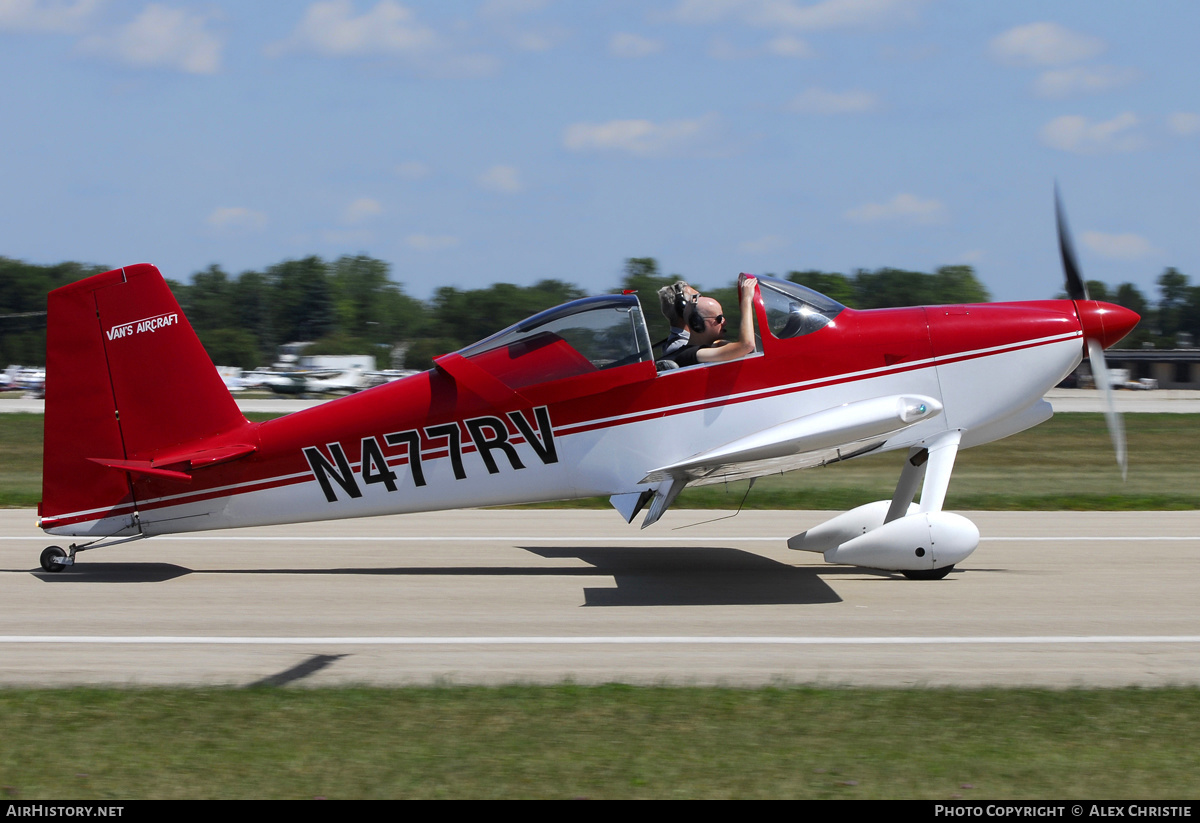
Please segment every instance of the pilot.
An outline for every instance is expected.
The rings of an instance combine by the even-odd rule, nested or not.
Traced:
[[[673,353],[687,346],[692,328],[689,324],[694,324],[697,331],[703,330],[704,321],[697,318],[695,314],[695,304],[700,293],[683,280],[678,280],[673,284],[660,288],[658,292],[661,312],[670,324],[670,333],[663,346],[663,358],[669,359]]]
[[[697,331],[693,324],[687,344],[666,356],[682,367],[703,363],[726,362],[744,357],[756,351],[753,321],[753,304],[754,292],[757,281],[753,276],[743,275],[739,283],[739,302],[741,317],[738,340],[728,341],[723,339],[726,322],[719,302],[712,298],[701,296],[697,298],[694,309],[695,315],[702,324]]]

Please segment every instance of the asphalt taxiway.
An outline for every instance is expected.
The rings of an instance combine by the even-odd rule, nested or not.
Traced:
[[[627,525],[612,511],[546,510],[462,511],[164,537],[80,554],[78,566],[55,575],[42,572],[36,561],[43,546],[68,542],[41,534],[29,510],[6,510],[0,521],[0,685],[345,684],[610,682],[749,685],[791,683],[927,686],[1037,685],[1054,687],[1200,684],[1200,512],[1082,513],[968,513],[984,535],[979,549],[944,581],[914,582],[893,574],[825,564],[819,555],[788,551],[785,538],[826,519],[828,513],[751,511],[723,520],[721,512],[673,511],[646,532]]]

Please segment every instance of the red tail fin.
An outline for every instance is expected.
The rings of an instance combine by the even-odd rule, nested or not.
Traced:
[[[132,517],[135,507],[127,466],[152,461],[156,455],[178,451],[188,444],[247,425],[245,420],[156,267],[141,264],[103,273],[53,291],[48,297],[46,407],[41,514],[44,526],[128,514],[128,527],[136,526]]]

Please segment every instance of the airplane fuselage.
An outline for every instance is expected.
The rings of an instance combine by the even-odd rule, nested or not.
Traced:
[[[253,448],[252,454],[192,470],[189,479],[144,473],[130,475],[131,496],[104,511],[62,512],[43,517],[42,527],[52,534],[103,536],[141,533],[146,535],[639,492],[648,467],[666,465],[812,412],[889,395],[920,395],[939,401],[942,412],[870,444],[870,451],[905,449],[943,431],[960,430],[964,447],[1003,437],[1044,420],[1051,410],[1040,398],[1079,364],[1084,348],[1084,326],[1072,300],[843,311],[828,326],[799,338],[777,339],[766,330],[760,305],[761,353],[736,361],[658,372],[649,361],[583,374],[536,380],[497,374],[485,358],[446,357],[436,369],[260,424],[249,424],[203,443],[205,449]],[[843,459],[847,451],[800,456],[789,468]]]

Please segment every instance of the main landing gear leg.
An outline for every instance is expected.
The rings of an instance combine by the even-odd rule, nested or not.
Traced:
[[[888,523],[906,515],[920,485],[925,476],[926,466],[929,456],[929,450],[922,446],[915,446],[910,449],[888,511],[883,522]]]
[[[888,515],[889,521],[897,509],[902,492],[908,495],[902,502],[905,511],[913,496],[909,488],[915,491],[916,484],[923,478],[919,513],[942,511],[961,437],[961,431],[947,431],[922,448],[913,448],[902,472]],[[952,564],[941,568],[902,571],[906,578],[916,580],[941,580],[955,568]]]

